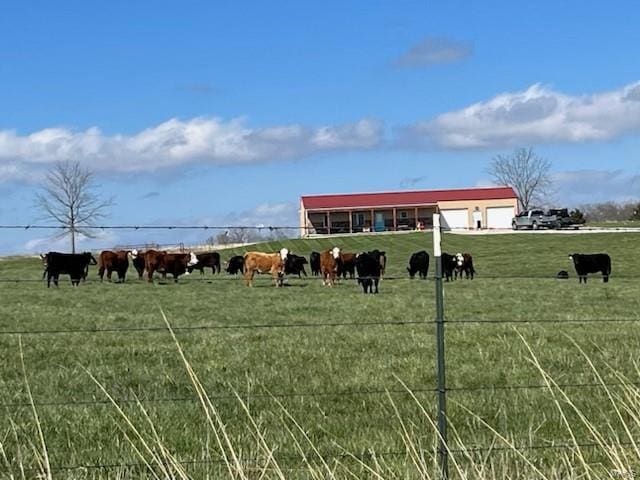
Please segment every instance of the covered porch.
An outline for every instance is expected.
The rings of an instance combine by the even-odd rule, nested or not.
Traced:
[[[395,207],[381,208],[367,208],[331,210],[307,210],[307,223],[310,234],[329,234],[348,233],[423,230],[432,228],[432,217],[437,209],[436,205]]]

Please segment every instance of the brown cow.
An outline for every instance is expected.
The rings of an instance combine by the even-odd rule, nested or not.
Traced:
[[[168,253],[164,251],[149,250],[145,252],[145,268],[147,272],[147,276],[148,282],[152,282],[154,272],[158,272],[164,275],[169,274],[173,275],[174,282],[178,283],[178,277],[183,274],[187,273],[188,266],[195,265],[198,261],[194,253],[179,254],[177,253]]]
[[[337,275],[339,263],[341,260],[341,255],[340,250],[337,246],[332,249],[321,252],[320,257],[320,265],[321,275],[323,279],[323,285],[333,286]]]
[[[129,266],[129,258],[130,252],[122,250],[117,252],[111,251],[101,251],[98,262],[99,266],[98,271],[98,275],[101,281],[103,281],[105,270],[107,273],[107,277],[108,281],[111,281],[111,277],[114,270],[117,274],[119,283],[125,282],[126,273]]]
[[[345,280],[348,274],[351,279],[355,278],[356,257],[356,253],[341,253],[340,258],[338,265],[337,277],[339,278],[342,276]]]
[[[262,273],[270,272],[275,286],[283,286],[283,279],[285,263],[288,253],[288,249],[282,248],[279,253],[247,252],[244,256],[244,275],[245,283],[248,287],[252,287],[252,282],[255,272]]]

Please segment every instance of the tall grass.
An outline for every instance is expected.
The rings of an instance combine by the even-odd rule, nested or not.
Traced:
[[[161,313],[199,405],[206,431],[202,451],[187,459],[181,459],[173,452],[172,439],[163,434],[141,401],[136,404],[139,415],[135,417],[110,393],[107,384],[88,370],[84,370],[112,406],[112,420],[121,434],[112,440],[122,449],[134,452],[140,462],[136,464],[100,469],[58,470],[49,464],[47,446],[36,407],[31,396],[31,411],[37,428],[29,434],[12,422],[0,440],[0,478],[20,479],[37,478],[143,478],[164,479],[227,478],[235,480],[266,479],[319,479],[368,478],[381,480],[402,479],[439,479],[439,469],[436,441],[427,443],[420,425],[429,424],[437,440],[434,405],[426,404],[398,377],[397,382],[414,400],[421,419],[404,417],[391,394],[384,400],[393,412],[393,424],[404,448],[391,457],[385,452],[370,451],[352,452],[334,441],[335,450],[331,455],[321,452],[305,427],[283,403],[273,396],[277,408],[269,413],[278,419],[294,446],[294,452],[281,452],[279,444],[269,441],[262,412],[254,411],[249,400],[236,391],[238,414],[223,413],[209,394],[183,346],[176,336],[165,313]],[[635,362],[635,374],[630,378],[606,363],[600,370],[580,345],[569,338],[575,350],[607,395],[611,418],[604,427],[590,418],[590,412],[578,407],[572,398],[548,372],[540,355],[520,332],[516,332],[529,354],[528,359],[546,386],[546,391],[560,417],[568,442],[551,448],[553,455],[538,455],[535,447],[542,446],[535,430],[530,430],[530,446],[516,444],[509,431],[503,431],[490,419],[484,418],[462,405],[467,417],[458,417],[457,422],[474,422],[478,429],[491,433],[491,443],[480,449],[458,434],[457,425],[450,422],[451,437],[448,446],[451,478],[475,480],[513,478],[536,479],[633,479],[640,470],[640,390],[634,383],[640,378],[640,366]],[[614,389],[605,381],[605,373],[618,379],[622,387]],[[27,368],[23,363],[23,376],[26,389],[30,392]],[[7,444],[12,444],[13,458],[7,452]],[[230,424],[243,426],[231,433]],[[578,430],[588,432],[587,436],[578,437]]]

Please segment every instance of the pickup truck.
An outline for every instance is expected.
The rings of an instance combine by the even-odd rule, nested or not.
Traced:
[[[535,230],[542,228],[550,228],[557,229],[569,227],[577,228],[574,221],[570,216],[567,209],[552,209],[546,212],[542,210],[525,210],[512,219],[512,229],[517,230],[523,228],[527,228]]]

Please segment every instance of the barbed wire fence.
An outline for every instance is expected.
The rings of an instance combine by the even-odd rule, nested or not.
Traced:
[[[585,324],[590,323],[640,323],[640,318],[572,318],[490,319],[469,319],[447,320],[444,315],[444,299],[437,296],[442,295],[444,281],[442,267],[438,260],[441,255],[434,255],[436,259],[436,273],[428,279],[435,282],[436,292],[436,318],[410,321],[327,322],[292,323],[288,322],[246,325],[196,325],[171,327],[177,332],[226,330],[350,328],[361,328],[365,326],[390,326],[394,327],[432,325],[436,331],[438,386],[415,385],[406,390],[394,387],[347,391],[298,391],[245,394],[249,398],[273,399],[300,397],[359,397],[393,395],[432,394],[438,397],[439,434],[442,442],[438,450],[442,479],[448,478],[447,457],[453,453],[460,453],[541,450],[574,450],[578,448],[602,448],[602,443],[592,442],[581,442],[538,445],[517,445],[512,447],[480,446],[469,448],[454,448],[447,443],[446,397],[449,393],[464,392],[497,391],[542,390],[550,388],[545,384],[478,385],[447,385],[444,345],[445,337],[444,326],[495,324],[526,325],[565,323]],[[10,329],[0,330],[0,336],[63,335],[97,335],[134,333],[143,334],[166,332],[166,327],[131,327],[80,329]],[[111,404],[111,400],[59,398],[53,401],[11,402],[0,404],[0,408],[11,409],[35,407],[49,408],[64,407],[83,407]],[[175,226],[150,226],[113,225],[91,227],[98,229],[114,229],[223,230],[231,228],[258,229],[262,230],[293,229],[300,231],[301,227]],[[144,469],[150,467],[145,463],[113,463],[103,464],[51,465],[51,470],[58,471],[82,469],[87,470]],[[640,382],[571,382],[555,384],[555,388],[574,389],[628,388],[640,386]],[[116,398],[116,403],[194,403],[199,400],[194,397],[157,397],[153,398]],[[320,457],[326,460],[347,457],[365,459],[373,454],[346,454],[342,452],[320,452]],[[57,229],[61,227],[42,225],[0,225],[0,229]],[[223,463],[224,458],[199,460],[176,460],[180,465],[190,465]],[[541,279],[556,280],[552,277],[525,275],[499,276],[482,275],[482,278]],[[408,451],[375,452],[376,457],[407,457]],[[41,279],[15,278],[11,279],[1,278],[0,283],[41,282]],[[278,458],[303,461],[304,455],[280,454]],[[211,393],[211,399],[235,399],[235,395]],[[237,280],[231,277],[211,277],[195,280]],[[383,280],[407,280],[407,276],[385,276]],[[633,442],[618,441],[614,446],[631,446]],[[264,459],[246,458],[243,462],[258,463]],[[632,275],[624,276],[618,278],[640,278]],[[435,235],[440,232],[436,224]]]

